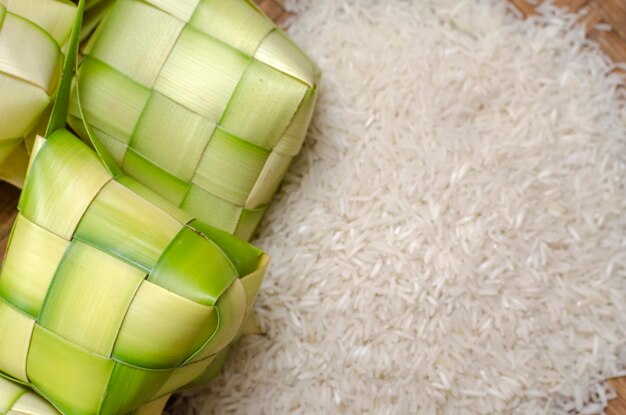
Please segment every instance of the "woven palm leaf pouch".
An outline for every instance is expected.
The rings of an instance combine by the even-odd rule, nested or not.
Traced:
[[[0,373],[9,380],[31,387],[64,414],[122,414],[168,394],[200,377],[238,333],[246,317],[250,313],[269,260],[263,252],[240,239],[197,220],[193,215],[155,197],[148,199],[138,193],[147,194],[151,192],[121,172],[97,140],[90,142],[97,152],[64,128],[72,70],[65,69],[45,139],[35,141],[16,219],[0,275]],[[77,43],[83,4],[81,0],[77,21],[72,32],[72,46]],[[70,47],[66,62],[76,61],[76,47]],[[19,403],[19,398],[5,402],[6,407]]]
[[[300,151],[314,109],[318,71],[309,58],[266,16],[249,0],[117,0],[87,45],[77,76],[84,119],[126,174],[169,201],[207,223],[247,240],[251,237],[294,157]],[[78,101],[74,94],[68,122],[82,138],[86,137]]]
[[[18,186],[22,185],[28,161],[28,148],[32,146],[32,139],[25,143],[25,137],[34,138],[33,132],[37,127],[48,107],[54,95],[61,75],[63,59],[62,48],[68,41],[76,13],[76,6],[69,1],[55,0],[0,0],[0,180],[6,180]]]

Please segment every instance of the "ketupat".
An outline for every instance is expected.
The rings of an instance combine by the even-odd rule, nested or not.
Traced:
[[[20,201],[20,211],[12,232],[0,280],[0,370],[14,380],[29,384],[64,413],[107,414],[123,413],[177,389],[199,377],[218,354],[236,335],[253,303],[269,259],[257,249],[225,233],[195,221],[186,213],[161,209],[113,179],[92,150],[67,131],[61,130],[35,147],[32,164]]]
[[[205,357],[212,356],[234,337],[257,290],[262,274],[256,267],[259,251],[207,227],[198,226],[208,234],[228,242],[230,246],[218,246],[194,230],[153,205],[110,178],[90,149],[66,132],[59,132],[46,141],[37,154],[20,203],[21,212],[16,222],[0,280],[0,319],[5,323],[2,328],[3,347],[0,354],[0,368],[19,381],[28,381],[66,412],[117,413],[157,397],[191,381],[212,362]],[[122,390],[109,392],[100,412],[97,406],[103,390],[121,379],[127,382]],[[147,383],[140,391],[143,401],[127,390],[134,376]],[[191,361],[206,358],[183,369],[171,370],[187,359]],[[222,322],[211,342],[204,344],[216,328],[216,317]],[[141,222],[145,227],[133,229],[133,220]],[[101,229],[108,224],[111,231],[106,235]],[[79,189],[86,191],[86,198],[80,197]],[[104,358],[112,354],[118,362]],[[237,256],[234,247],[243,248]],[[232,255],[231,261],[222,252]]]
[[[71,30],[77,8],[70,1],[54,0],[0,0],[0,178],[21,187],[28,160],[28,150],[24,140],[26,136],[35,137],[32,133],[41,117],[48,107],[55,92],[62,70],[62,46],[66,44]]]
[[[79,68],[78,79],[85,118],[125,172],[169,201],[208,223],[247,240],[252,235],[294,157],[300,150],[313,112],[318,74],[315,65],[249,0],[195,0],[176,2],[165,0],[118,0],[104,22],[97,29],[85,50],[86,55]],[[69,122],[84,139],[80,110],[74,97]]]
[[[126,187],[141,187],[130,178],[110,174],[118,170],[102,164],[95,152],[62,127],[67,114],[66,98],[72,71],[65,70],[45,140],[35,142],[26,181],[19,205],[20,211],[12,232],[0,279],[0,369],[5,376],[33,387],[65,414],[110,414],[123,413],[162,396],[200,376],[237,334],[246,316],[250,312],[269,258],[256,248],[228,234],[194,220],[192,216],[166,203],[157,206]],[[78,37],[80,14],[71,38],[74,46]],[[76,55],[75,48],[70,47],[66,61],[72,62]]]

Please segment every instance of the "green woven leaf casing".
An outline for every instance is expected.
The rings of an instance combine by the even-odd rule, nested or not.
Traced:
[[[76,11],[75,5],[68,1],[56,0],[0,0],[0,180],[6,180],[18,186],[22,185],[28,160],[28,149],[32,143],[32,131],[38,129],[40,120],[48,107],[55,92],[62,69],[62,48],[68,39]],[[24,143],[27,136],[30,142]]]
[[[309,58],[250,1],[246,0],[118,0],[88,44],[77,76],[84,116],[94,132],[110,151],[125,173],[204,222],[247,240],[251,237],[294,157],[300,151],[314,109],[318,71]],[[69,120],[71,126],[85,139],[75,96]]]
[[[64,414],[114,414],[125,413],[165,395],[198,378],[237,334],[251,307],[269,258],[258,249],[224,232],[198,222],[166,201],[159,204],[149,201],[127,186],[129,178],[113,179],[92,150],[68,131],[60,130],[35,145],[28,174],[19,204],[19,213],[12,231],[0,278],[0,375],[32,387]]]

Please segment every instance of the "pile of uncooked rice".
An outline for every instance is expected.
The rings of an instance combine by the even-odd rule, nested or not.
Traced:
[[[290,4],[297,16],[289,32],[318,63],[324,74],[318,111],[304,153],[293,167],[257,241],[274,258],[257,307],[266,335],[245,337],[230,356],[224,372],[209,388],[188,394],[187,413],[296,414],[472,414],[599,413],[613,393],[603,380],[624,373],[626,350],[626,111],[611,64],[585,37],[575,17],[546,5],[541,16],[523,22],[503,0],[304,0]]]

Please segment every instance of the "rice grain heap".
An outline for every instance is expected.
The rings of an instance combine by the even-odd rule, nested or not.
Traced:
[[[612,63],[589,41],[575,16],[545,5],[541,15],[522,22],[501,0],[371,0],[304,0],[291,3],[296,16],[289,34],[310,53],[325,74],[310,136],[267,216],[257,243],[273,255],[272,269],[264,284],[257,309],[268,336],[244,338],[226,365],[227,376],[218,377],[203,396],[196,391],[190,404],[198,413],[273,414],[350,413],[397,414],[541,414],[600,413],[612,393],[603,380],[624,374],[626,359],[626,109]]]

